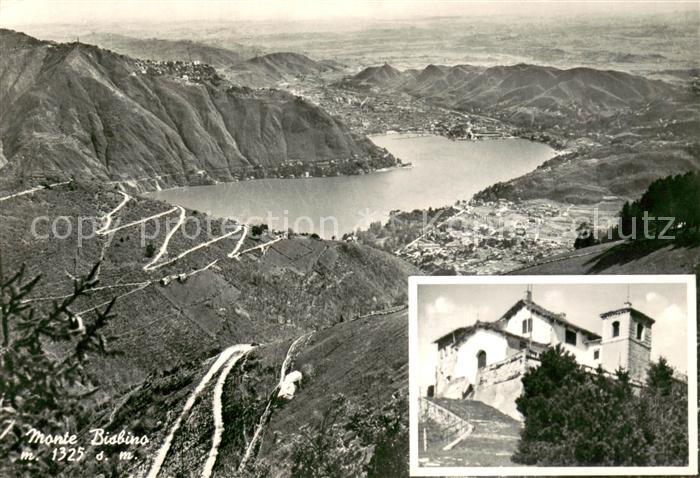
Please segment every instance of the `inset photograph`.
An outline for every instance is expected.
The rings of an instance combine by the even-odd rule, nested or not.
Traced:
[[[492,277],[411,277],[410,302],[411,474],[417,476],[510,475],[696,474],[697,470],[696,293],[695,276],[550,276]]]

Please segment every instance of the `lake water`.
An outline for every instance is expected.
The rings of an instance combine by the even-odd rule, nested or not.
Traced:
[[[371,137],[372,141],[403,160],[413,164],[413,168],[399,168],[365,175],[301,179],[271,179],[253,180],[207,186],[185,187],[149,193],[148,196],[224,218],[231,218],[250,224],[265,222],[273,229],[285,230],[289,227],[298,232],[315,232],[327,238],[360,228],[365,229],[372,221],[385,221],[393,209],[406,211],[449,205],[460,199],[468,199],[475,193],[492,184],[526,174],[554,155],[554,150],[545,145],[520,139],[509,139],[478,141],[452,141],[439,136],[421,136],[383,135]]]

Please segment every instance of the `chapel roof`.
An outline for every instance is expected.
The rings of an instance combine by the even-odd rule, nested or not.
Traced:
[[[500,325],[498,321],[492,322],[483,322],[477,320],[474,324],[456,329],[442,336],[432,343],[437,343],[439,348],[445,347],[445,345],[454,341],[455,343],[460,342],[478,330],[489,330],[508,337],[516,338],[520,340],[527,340],[528,338],[521,335],[515,334],[504,329]],[[543,346],[547,346],[550,344],[541,343],[533,340],[532,343]]]
[[[588,335],[590,340],[600,338],[600,335],[593,332],[583,327],[573,323],[566,319],[566,315],[564,314],[556,313],[545,308],[531,300],[526,298],[527,299],[522,299],[517,302],[496,321],[499,322],[504,322],[508,320],[518,312],[521,308],[525,307],[529,310],[553,322],[555,322],[570,328],[576,329]]]
[[[556,313],[545,308],[528,298],[518,300],[512,307],[510,307],[497,321],[487,322],[477,321],[473,324],[465,327],[458,328],[442,336],[434,341],[440,349],[448,343],[460,341],[478,329],[486,329],[502,333],[503,335],[515,337],[522,339],[527,337],[509,332],[504,329],[506,322],[524,307],[552,322],[555,322],[570,328],[578,330],[587,335],[589,340],[601,339],[601,336],[591,331],[573,323],[567,320],[565,315]],[[612,311],[607,314],[611,314],[617,311]]]

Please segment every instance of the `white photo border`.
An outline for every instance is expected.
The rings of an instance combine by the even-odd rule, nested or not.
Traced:
[[[409,460],[411,476],[596,476],[625,475],[677,475],[698,476],[698,440],[697,343],[696,275],[597,275],[477,276],[409,276],[409,435],[410,443]],[[419,384],[416,376],[417,350],[417,294],[419,285],[492,285],[583,284],[636,284],[685,284],[687,288],[687,309],[688,325],[687,329],[688,349],[688,441],[689,457],[688,466],[644,467],[498,467],[420,467],[418,461],[418,414]]]

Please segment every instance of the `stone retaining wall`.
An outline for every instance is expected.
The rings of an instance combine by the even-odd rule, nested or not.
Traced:
[[[444,449],[452,448],[455,445],[462,439],[466,437],[473,428],[467,421],[433,401],[421,397],[420,402],[420,413],[423,418],[434,420],[441,428],[443,433],[441,439],[450,443]]]
[[[528,367],[534,366],[537,362],[532,362],[530,357],[523,353],[519,353],[502,361],[487,366],[481,369],[477,378],[477,385],[475,389],[474,399],[482,402],[520,421],[524,420],[522,416],[517,410],[515,400],[523,392],[522,377]]]

